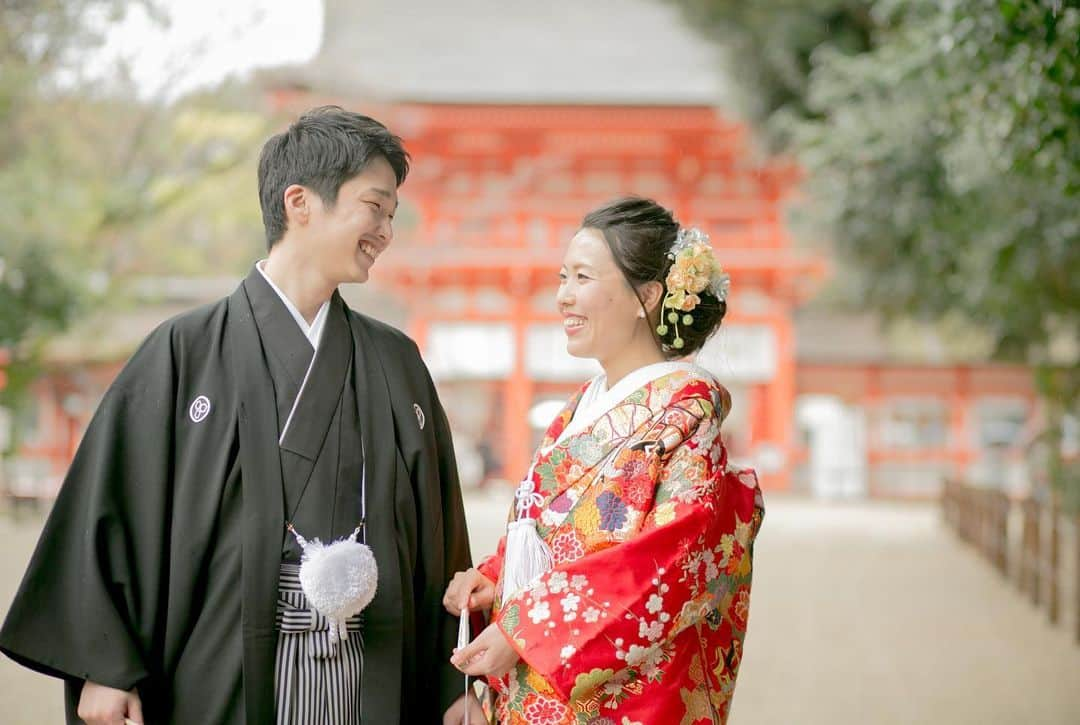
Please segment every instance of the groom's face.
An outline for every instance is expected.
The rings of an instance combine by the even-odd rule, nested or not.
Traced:
[[[340,186],[336,202],[329,206],[317,194],[313,195],[307,238],[311,252],[318,257],[318,265],[326,276],[338,283],[353,282],[366,282],[377,259],[386,250],[393,240],[392,222],[398,205],[396,175],[388,162],[381,156],[373,159],[361,173]]]

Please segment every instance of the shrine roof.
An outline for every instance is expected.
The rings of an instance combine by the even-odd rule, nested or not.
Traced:
[[[724,102],[725,87],[717,48],[689,27],[674,4],[645,0],[591,0],[587,3],[559,0],[543,3],[498,3],[487,0],[462,0],[452,3],[418,0],[403,3],[386,0],[325,0],[322,47],[313,60],[304,65],[272,69],[261,74],[265,86],[299,88],[317,93],[340,94],[367,101],[448,103],[710,105]]]

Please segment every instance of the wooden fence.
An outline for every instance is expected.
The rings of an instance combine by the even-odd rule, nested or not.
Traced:
[[[1001,491],[973,486],[950,480],[944,486],[942,498],[943,515],[947,524],[963,541],[968,543],[1005,578],[1014,582],[1036,607],[1044,608],[1051,623],[1058,624],[1062,621],[1064,606],[1071,607],[1075,641],[1080,646],[1080,514],[1069,516],[1060,511],[1053,501],[1043,501],[1030,497],[1015,500]],[[1063,531],[1071,529],[1073,572],[1071,586],[1063,580]]]

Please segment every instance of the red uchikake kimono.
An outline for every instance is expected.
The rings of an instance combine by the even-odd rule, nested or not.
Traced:
[[[724,723],[727,719],[747,626],[753,541],[763,518],[762,496],[753,470],[730,467],[719,429],[730,407],[730,396],[707,371],[687,363],[658,363],[633,372],[607,392],[600,377],[574,395],[548,429],[530,468],[537,531],[553,552],[554,568],[523,590],[500,602],[498,595],[491,616],[522,658],[508,676],[488,679],[496,693],[495,714],[502,725],[628,725]],[[478,569],[499,584],[506,538]]]

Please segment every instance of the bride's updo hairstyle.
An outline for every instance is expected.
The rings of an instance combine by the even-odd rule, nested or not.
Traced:
[[[727,277],[715,262],[710,248],[706,256],[707,238],[695,229],[682,229],[669,211],[652,200],[626,196],[586,214],[580,226],[598,230],[607,244],[617,266],[641,302],[658,345],[667,360],[681,358],[696,353],[719,327],[726,311]],[[664,287],[660,305],[652,314],[644,307],[639,290],[643,284],[656,281]]]

